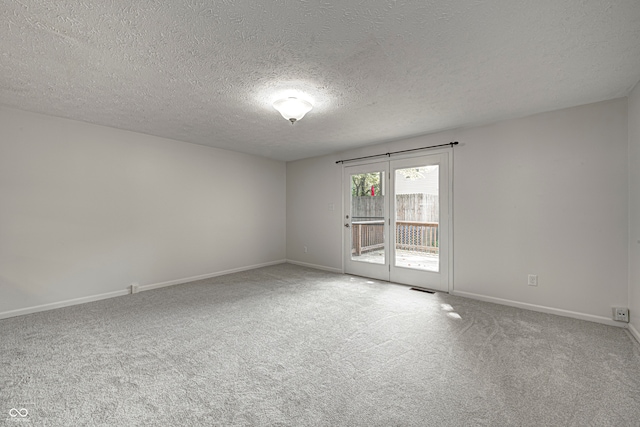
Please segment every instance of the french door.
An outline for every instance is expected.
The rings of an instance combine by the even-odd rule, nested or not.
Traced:
[[[438,154],[344,167],[344,221],[345,231],[344,235],[345,273],[449,292],[450,234],[449,207],[451,194],[449,152]]]

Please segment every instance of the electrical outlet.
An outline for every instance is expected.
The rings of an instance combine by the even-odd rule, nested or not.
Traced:
[[[528,277],[528,285],[531,286],[538,286],[538,277],[537,275],[529,274]]]
[[[137,283],[132,283],[130,287],[131,291],[131,294],[134,294],[139,292],[139,287],[141,286]]]
[[[629,312],[628,308],[622,307],[614,307],[613,310],[613,320],[628,323],[629,321]]]
[[[307,254],[308,250],[307,246],[304,246],[303,248],[305,254],[306,252]]]

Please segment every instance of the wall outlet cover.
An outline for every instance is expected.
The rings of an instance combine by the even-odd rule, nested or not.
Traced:
[[[624,307],[614,307],[613,310],[613,320],[628,323],[629,321],[629,312],[628,308]]]

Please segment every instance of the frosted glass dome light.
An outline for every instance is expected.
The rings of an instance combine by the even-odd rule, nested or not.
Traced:
[[[273,103],[274,108],[279,111],[282,116],[293,124],[297,121],[303,118],[305,114],[313,108],[312,104],[304,100],[293,97],[289,97],[278,100]]]

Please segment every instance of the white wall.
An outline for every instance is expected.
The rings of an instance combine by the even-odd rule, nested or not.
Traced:
[[[283,260],[285,256],[286,167],[284,163],[248,155],[56,118],[4,109],[0,112],[0,303],[0,315],[11,311],[122,290],[135,281],[143,285],[154,284]]]
[[[629,300],[631,328],[640,341],[640,82],[632,92],[629,98],[629,114],[628,118],[629,130],[629,180],[630,186],[629,198],[630,202],[629,221]]]
[[[287,259],[294,262],[337,271],[341,271],[342,267],[342,197],[341,193],[342,171],[342,166],[335,164],[336,156],[326,156],[287,163],[287,234]],[[303,252],[306,245],[308,252]],[[335,209],[330,211],[330,205]]]
[[[445,143],[456,140],[461,142],[454,150],[454,290],[459,294],[479,296],[573,312],[605,322],[611,318],[611,306],[628,302],[628,230],[627,99],[617,99],[474,128],[450,131],[351,151],[346,153],[287,163],[287,259],[341,270],[342,213],[338,207],[341,203],[341,166],[334,164],[339,159]],[[528,273],[539,275],[539,287],[527,287]],[[327,210],[328,203],[336,203],[336,212]],[[302,246],[308,246],[308,253],[303,253]]]

